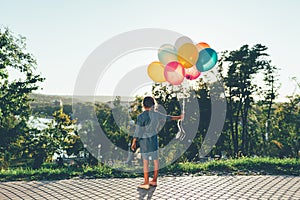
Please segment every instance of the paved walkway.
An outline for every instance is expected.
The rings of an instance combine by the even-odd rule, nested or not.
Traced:
[[[196,177],[166,177],[160,178],[158,187],[151,187],[149,190],[137,189],[137,185],[142,182],[142,178],[108,179],[79,179],[52,181],[37,181],[25,182],[21,181],[11,182],[0,182],[0,199],[65,199],[156,199],[300,199],[300,177],[286,176],[200,176]]]

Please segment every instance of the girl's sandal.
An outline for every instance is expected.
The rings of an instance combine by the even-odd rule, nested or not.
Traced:
[[[139,188],[148,190],[149,188],[150,190],[150,185],[148,184],[142,184],[137,187]]]
[[[155,181],[151,181],[148,183],[152,186],[157,186],[157,182]]]

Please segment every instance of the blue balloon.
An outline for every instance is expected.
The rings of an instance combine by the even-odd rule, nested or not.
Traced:
[[[206,49],[202,49],[199,53],[199,56],[196,65],[196,67],[198,71],[203,72],[207,71],[213,68],[216,64],[218,60],[217,54],[216,51],[210,48],[204,48]]]

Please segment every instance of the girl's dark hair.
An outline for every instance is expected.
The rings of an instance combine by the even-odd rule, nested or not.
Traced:
[[[144,98],[143,101],[143,106],[146,108],[150,108],[155,105],[155,101],[153,97],[149,96],[148,96]]]

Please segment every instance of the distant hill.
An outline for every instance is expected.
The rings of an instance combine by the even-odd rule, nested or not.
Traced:
[[[71,95],[49,95],[32,93],[30,96],[34,101],[30,104],[33,106],[40,105],[52,105],[56,103],[58,101],[62,101],[63,105],[71,105],[73,101],[73,96]],[[111,96],[96,96],[88,97],[90,96],[85,96],[80,98],[74,98],[74,101],[87,102],[99,102],[106,103],[114,100],[115,97]],[[131,97],[121,97],[121,100],[124,101],[130,101],[134,99]]]
[[[98,96],[92,97],[86,96],[79,98],[74,98],[73,100],[73,95],[49,95],[32,93],[30,96],[33,100],[34,101],[30,103],[33,113],[41,115],[46,117],[49,118],[52,116],[53,112],[59,109],[60,109],[61,105],[63,105],[63,109],[65,113],[71,115],[72,111],[72,105],[74,99],[74,103],[75,102],[88,103],[88,102],[93,103],[91,102],[100,103],[107,103],[108,105],[113,107],[113,103],[112,102],[114,101],[115,97],[111,96]],[[124,106],[128,105],[128,101],[131,101],[135,99],[133,98],[125,97],[121,97],[121,104],[127,104]]]

